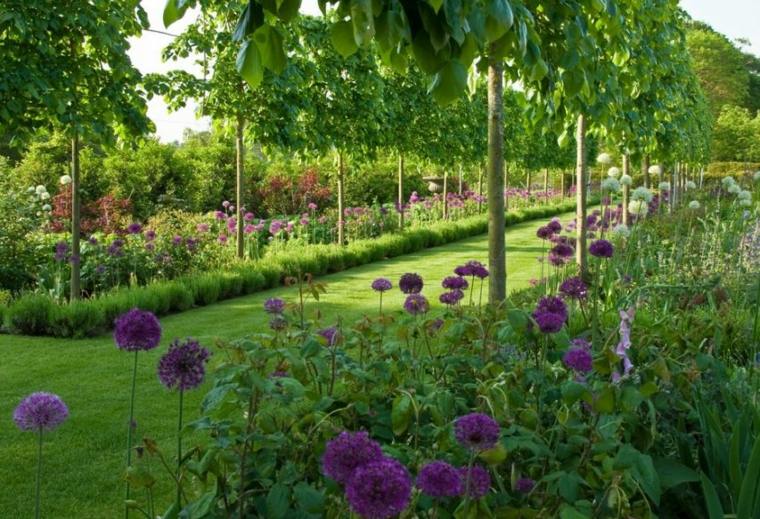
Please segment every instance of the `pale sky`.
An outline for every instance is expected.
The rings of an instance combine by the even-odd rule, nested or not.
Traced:
[[[760,0],[680,0],[681,5],[693,18],[706,22],[718,31],[732,39],[743,38],[750,40],[752,47],[744,49],[760,56]],[[189,103],[185,109],[169,113],[162,98],[155,98],[149,102],[148,116],[155,122],[158,137],[165,142],[180,140],[184,129],[188,127],[199,130],[208,128],[210,123],[207,119],[200,120],[195,117],[195,103]],[[190,71],[196,70],[192,65],[192,60],[163,63],[161,59],[161,49],[171,40],[170,36],[145,31],[140,38],[131,40],[130,57],[137,68],[143,73],[156,72],[164,72],[177,68],[184,68]],[[187,13],[184,20],[177,22],[168,29],[163,28],[162,17],[165,0],[142,0],[143,7],[148,13],[152,29],[164,31],[176,34],[182,31],[192,17],[192,12]],[[303,0],[301,12],[312,14],[319,14],[316,0]]]

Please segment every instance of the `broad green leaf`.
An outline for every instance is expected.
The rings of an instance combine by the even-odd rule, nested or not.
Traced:
[[[165,27],[167,28],[172,24],[183,17],[186,11],[191,4],[190,0],[168,0],[163,12],[163,22]]]
[[[415,38],[412,45],[412,49],[415,60],[420,69],[427,74],[434,74],[446,63],[437,55],[425,33],[419,32]]]
[[[300,0],[278,0],[279,6],[277,10],[277,15],[279,19],[286,23],[287,23],[294,19],[298,14],[302,1]]]
[[[615,397],[613,388],[609,386],[603,390],[594,401],[593,406],[594,410],[600,413],[604,414],[608,414],[614,412],[615,402]]]
[[[743,479],[737,505],[737,519],[751,519],[760,506],[760,502],[758,502],[758,487],[760,487],[760,435],[758,435],[755,441]]]
[[[325,498],[324,494],[305,482],[301,481],[295,485],[293,491],[295,500],[301,509],[311,514],[322,514],[324,508]]]
[[[464,66],[459,62],[455,60],[450,60],[435,76],[431,88],[434,99],[441,105],[449,104],[458,98],[465,92],[467,85],[467,72]]]
[[[348,57],[357,51],[358,46],[354,37],[353,26],[350,21],[341,21],[334,24],[331,30],[331,41],[337,51],[344,57]]]
[[[701,482],[709,519],[724,519],[724,513],[716,490],[714,486],[704,473],[700,473]]]
[[[260,52],[263,66],[277,73],[281,73],[284,69],[287,63],[287,59],[283,47],[283,38],[274,27],[268,25],[264,25],[255,31],[253,38]]]
[[[353,0],[351,4],[351,18],[353,29],[353,34],[356,44],[360,46],[367,44],[371,41],[375,34],[374,19],[372,9],[371,0]]]
[[[411,400],[407,394],[401,394],[394,399],[391,411],[391,421],[393,433],[398,436],[405,432],[411,422],[414,410]]]
[[[662,489],[667,490],[687,482],[694,482],[699,481],[699,474],[692,469],[670,458],[653,458],[653,463],[658,475]]]
[[[258,87],[263,79],[264,69],[260,52],[256,43],[251,40],[247,40],[241,47],[237,57],[236,66],[239,73],[248,83],[253,88]]]
[[[277,483],[270,488],[266,498],[266,517],[276,519],[280,519],[287,517],[289,509],[290,490],[285,484]]]
[[[502,37],[512,26],[514,22],[514,16],[511,6],[507,0],[492,0],[487,3],[485,23],[485,33],[487,41],[494,41]]]

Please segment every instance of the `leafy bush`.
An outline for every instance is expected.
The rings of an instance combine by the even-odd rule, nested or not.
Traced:
[[[51,326],[53,321],[56,304],[50,296],[42,294],[26,294],[15,300],[9,307],[5,313],[8,327],[13,333],[19,333],[29,335],[44,335],[51,334]]]

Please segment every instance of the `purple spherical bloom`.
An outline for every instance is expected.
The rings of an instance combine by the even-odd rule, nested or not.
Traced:
[[[91,236],[88,238],[88,242],[92,245],[97,245],[98,243],[98,241],[96,237],[95,236]]]
[[[374,290],[378,292],[384,292],[391,289],[392,285],[391,281],[386,278],[377,278],[372,282],[371,287]]]
[[[313,211],[317,209],[317,204],[310,202],[307,206],[309,210]]]
[[[572,257],[574,253],[574,249],[569,244],[565,243],[557,243],[551,250],[550,252],[558,256],[563,258],[567,258]]]
[[[285,307],[285,303],[283,299],[277,298],[268,298],[264,303],[264,308],[267,313],[274,314],[283,314]]]
[[[322,459],[322,469],[324,474],[342,485],[347,483],[353,472],[360,466],[382,459],[383,455],[379,443],[371,439],[365,431],[361,431],[353,433],[345,431],[327,443]]]
[[[420,292],[423,288],[423,280],[421,276],[415,273],[406,273],[401,276],[399,283],[399,287],[403,293],[408,294],[416,294]]]
[[[194,251],[197,247],[199,240],[193,237],[187,237],[185,241],[187,249],[191,251]]]
[[[174,246],[178,246],[182,244],[183,242],[183,238],[179,235],[175,235],[172,239],[172,243]]]
[[[463,290],[469,287],[468,282],[464,277],[460,276],[450,276],[445,278],[442,282],[442,287],[450,290],[457,289]]]
[[[532,315],[542,333],[556,333],[560,331],[566,320],[562,315],[543,311],[534,311]]]
[[[591,348],[591,344],[588,340],[579,337],[571,340],[571,345],[576,347],[583,348],[590,350]]]
[[[494,447],[498,441],[500,433],[500,428],[498,423],[491,417],[482,413],[471,413],[456,419],[454,429],[455,437],[460,444],[475,451],[481,451],[490,449]]]
[[[253,220],[254,216],[254,214],[250,212],[246,212],[244,215],[244,220],[247,222],[249,222]]]
[[[554,233],[558,233],[562,231],[562,225],[558,219],[554,218],[548,223],[547,227],[553,231]]]
[[[55,246],[55,252],[54,257],[55,261],[60,262],[66,260],[67,255],[69,251],[69,245],[64,241],[58,241]]]
[[[542,226],[537,230],[536,235],[539,239],[545,240],[549,239],[554,233],[550,227],[546,226]]]
[[[149,251],[153,251],[155,248],[155,243],[151,242],[149,242],[145,244],[145,249]]]
[[[218,220],[224,220],[226,217],[225,213],[221,211],[215,211],[215,218]]]
[[[100,264],[96,266],[95,271],[98,274],[104,274],[106,271],[106,267],[104,266],[106,265]]]
[[[560,284],[559,290],[562,295],[568,298],[579,300],[585,300],[588,294],[588,287],[580,276],[575,276],[566,279]]]
[[[459,303],[464,297],[464,292],[459,289],[455,289],[450,291],[442,293],[439,297],[439,301],[443,304],[453,306]]]
[[[462,494],[464,490],[462,480],[458,469],[448,463],[441,461],[434,461],[422,467],[417,477],[416,486],[423,492],[431,497],[440,498],[458,496]]]
[[[205,375],[205,364],[210,356],[210,352],[193,339],[189,338],[184,342],[180,342],[178,338],[173,341],[167,353],[162,356],[158,365],[158,376],[162,384],[168,388],[176,388],[183,391],[196,388],[202,383]]]
[[[130,224],[127,228],[127,232],[130,234],[137,234],[141,232],[142,228],[142,227],[139,223],[135,222]]]
[[[363,518],[370,519],[383,519],[396,516],[405,510],[411,500],[412,482],[408,472],[402,464],[391,458],[384,458],[358,467],[351,476],[346,487],[346,498],[353,511]]]
[[[548,260],[551,265],[558,267],[565,265],[568,261],[568,259],[564,257],[559,256],[552,252],[548,253]],[[540,257],[539,260],[540,262]]]
[[[519,478],[515,483],[515,490],[520,493],[524,494],[528,494],[532,491],[535,486],[535,481],[529,478]]]
[[[203,233],[208,232],[209,228],[209,225],[206,223],[201,223],[196,226],[197,231]]]
[[[536,307],[536,312],[547,312],[560,315],[563,319],[564,322],[568,317],[567,307],[563,300],[555,296],[547,296],[540,299]]]
[[[272,220],[269,227],[269,233],[274,236],[275,235],[282,229],[283,225],[279,220]]]
[[[23,399],[15,409],[13,415],[13,419],[19,429],[23,431],[30,431],[53,430],[66,420],[69,414],[69,410],[61,398],[54,394],[45,392],[35,392]]]
[[[235,232],[236,226],[237,226],[237,222],[236,218],[232,217],[231,217],[227,220],[226,224],[228,231],[231,233]]]
[[[412,294],[408,295],[404,303],[404,308],[409,314],[413,315],[417,315],[426,313],[429,309],[429,304],[427,300],[422,294]]]
[[[251,224],[246,224],[243,230],[245,234],[250,234],[254,232],[255,226]]]
[[[474,260],[470,260],[467,264],[473,276],[478,277],[476,278],[483,279],[489,277],[489,272],[487,268],[481,263]]]
[[[595,257],[604,258],[608,258],[612,257],[614,250],[613,245],[608,241],[603,239],[599,239],[591,243],[589,247],[589,253]]]
[[[217,239],[220,244],[226,244],[228,240],[228,237],[224,234],[220,234]]]
[[[147,232],[146,230],[145,236],[146,240],[151,241],[155,239],[156,238],[156,234],[155,230],[148,230]]]
[[[463,265],[462,265],[455,267],[454,272],[456,275],[464,277],[465,276],[469,276],[473,275],[473,269],[471,265],[467,264]]]
[[[409,199],[409,202],[412,203],[416,203],[421,199],[417,193],[416,191],[413,191]]]
[[[159,321],[153,313],[147,311],[143,311],[137,308],[133,308],[116,319],[114,329],[114,339],[118,348],[127,351],[149,350],[155,348],[159,343],[161,336],[161,327]]]
[[[588,349],[581,347],[576,347],[574,348],[570,348],[564,355],[562,360],[566,367],[580,373],[586,373],[592,370],[592,356]]]
[[[474,499],[479,499],[485,496],[488,492],[490,487],[491,481],[490,475],[486,469],[479,465],[473,465],[469,473],[468,479],[468,468],[464,467],[458,468],[463,487],[463,493],[466,493],[469,498]]]
[[[226,208],[230,208],[228,207],[232,204],[228,201],[226,200],[222,202],[222,207]]]
[[[322,337],[327,341],[328,346],[333,346],[339,342],[341,337],[337,327],[333,326],[318,331],[318,334]]]

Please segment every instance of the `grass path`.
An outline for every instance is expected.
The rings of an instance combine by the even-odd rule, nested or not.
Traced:
[[[30,517],[33,513],[35,438],[33,434],[18,432],[11,419],[13,409],[24,396],[33,391],[49,391],[59,394],[69,406],[71,415],[67,423],[46,437],[44,446],[43,517],[109,519],[119,516],[123,494],[121,477],[124,467],[131,356],[116,349],[110,336],[79,340],[4,335],[0,337],[0,441],[0,517]],[[177,394],[166,391],[158,382],[155,369],[158,358],[167,348],[172,338],[192,336],[210,347],[216,338],[229,339],[243,336],[266,327],[267,318],[261,306],[267,298],[277,296],[293,301],[296,289],[282,287],[162,318],[164,337],[158,349],[140,354],[136,403],[137,437],[150,436],[170,453],[175,440]],[[337,317],[349,322],[363,314],[376,312],[377,297],[368,286],[374,278],[383,276],[393,280],[395,289],[385,295],[384,304],[385,311],[397,311],[404,299],[395,286],[399,276],[405,272],[416,272],[423,276],[426,286],[423,292],[430,300],[434,311],[439,309],[440,280],[456,266],[472,258],[487,263],[487,237],[478,236],[447,245],[355,268],[321,278],[328,286],[319,306],[325,324],[332,324]],[[507,229],[507,249],[508,288],[512,290],[526,287],[531,279],[540,275],[540,266],[536,260],[542,247],[534,232],[539,222],[523,222]],[[206,387],[186,395],[186,416],[193,420]],[[160,497],[171,495],[168,486],[155,489]],[[567,221],[572,214],[566,213],[560,219]],[[160,513],[165,503],[162,499],[157,509]]]

